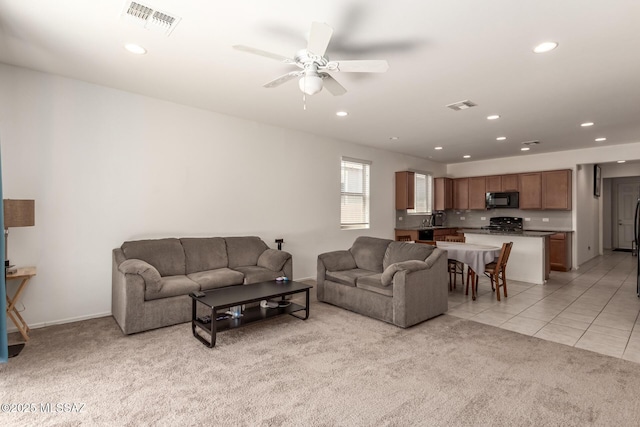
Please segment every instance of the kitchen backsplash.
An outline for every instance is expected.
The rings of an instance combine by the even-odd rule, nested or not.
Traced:
[[[569,231],[573,230],[572,217],[572,211],[555,211],[549,210],[541,211],[537,211],[513,209],[492,209],[482,211],[476,210],[462,211],[446,210],[446,217],[444,225],[454,227],[464,228],[466,227],[473,228],[485,226],[489,224],[489,219],[493,217],[503,216],[522,217],[524,220],[524,229],[535,230],[548,230]],[[423,219],[429,218],[429,215],[407,215],[406,211],[402,210],[396,210],[396,228],[401,228],[405,227],[409,228],[421,226]]]

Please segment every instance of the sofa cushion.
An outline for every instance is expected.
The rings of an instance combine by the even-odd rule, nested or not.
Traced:
[[[361,269],[350,269],[352,270],[332,271],[327,271],[325,276],[326,280],[328,280],[343,284],[349,286],[356,287],[356,282],[359,277],[367,276],[377,274],[374,272],[369,270]]]
[[[157,269],[145,261],[138,259],[129,259],[122,262],[118,267],[119,271],[126,274],[139,274],[143,279],[145,283],[145,288],[149,288],[151,292],[156,293],[160,291],[162,285],[161,281],[161,277]]]
[[[224,268],[228,266],[228,260],[225,239],[218,237],[212,238],[184,238],[180,239],[185,252],[186,273],[187,275],[191,273],[200,272]]]
[[[356,269],[357,267],[355,260],[351,252],[347,250],[339,250],[320,254],[318,258],[322,261],[326,270],[332,271],[336,271]]]
[[[127,259],[140,259],[150,264],[157,269],[161,276],[185,275],[185,257],[183,248],[180,240],[173,238],[165,238],[167,239],[144,240],[124,242],[121,248],[124,254]]]
[[[186,275],[178,275],[174,276],[166,276],[161,278],[161,288],[159,292],[150,291],[148,287],[145,290],[145,300],[151,300],[183,295],[187,295],[191,292],[197,291],[201,288],[199,284],[191,280]]]
[[[385,253],[383,260],[383,269],[386,269],[390,265],[399,262],[410,260],[426,260],[434,250],[435,246],[427,244],[416,244],[404,242],[394,242],[396,241],[390,243]]]
[[[288,252],[272,249],[267,249],[260,255],[257,261],[257,266],[262,267],[269,269],[273,271],[281,271],[283,267],[286,262],[291,256]]]
[[[274,271],[267,268],[256,266],[246,266],[242,267],[237,267],[234,269],[240,272],[244,275],[244,284],[257,283],[261,282],[274,280],[284,274],[282,271]]]
[[[229,237],[225,238],[227,247],[228,261],[228,268],[234,268],[240,266],[256,266],[259,256],[269,247],[258,237],[251,236],[249,237]]]
[[[393,296],[393,287],[383,286],[381,281],[381,277],[382,273],[374,275],[359,277],[356,283],[356,287],[373,292],[388,296],[390,297]]]
[[[375,273],[381,273],[383,270],[383,260],[387,247],[393,240],[363,236],[359,236],[355,241],[350,250],[359,269],[369,270]]]
[[[227,286],[243,284],[244,278],[244,273],[227,268],[219,268],[219,269],[203,271],[189,274],[187,277],[200,285],[200,290],[208,290]]]
[[[384,286],[390,286],[393,281],[393,276],[399,271],[406,271],[410,272],[427,269],[431,265],[428,265],[425,261],[415,260],[409,260],[401,262],[392,264],[382,273],[381,277],[381,281]]]

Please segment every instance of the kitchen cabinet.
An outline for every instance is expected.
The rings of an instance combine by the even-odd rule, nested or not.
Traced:
[[[546,171],[542,172],[542,209],[555,210],[571,210],[571,170],[558,170],[556,171]]]
[[[495,176],[487,176],[486,179],[486,192],[502,192],[502,176],[497,175]]]
[[[572,264],[571,234],[562,232],[561,233],[557,233],[550,236],[550,262],[551,270],[560,271],[567,271],[571,270]]]
[[[500,191],[505,192],[520,191],[519,182],[519,174],[511,174],[507,175],[501,175],[502,190]]]
[[[415,241],[419,240],[418,237],[418,230],[410,230],[396,229],[395,232],[395,240],[398,241]]]
[[[485,199],[486,191],[486,177],[473,177],[469,178],[468,185],[468,209],[481,210],[486,209],[486,203]]]
[[[458,178],[453,181],[454,186],[453,197],[454,198],[453,207],[456,210],[465,210],[469,209],[469,178]]]
[[[439,210],[453,209],[454,205],[453,200],[453,180],[450,178],[446,178],[442,177],[440,178],[434,178],[434,210],[438,211]]]
[[[395,172],[396,196],[396,210],[415,209],[415,173],[408,171]]]
[[[542,173],[538,172],[533,172],[531,173],[524,173],[519,175],[519,185],[520,189],[519,194],[519,203],[520,209],[542,209]]]

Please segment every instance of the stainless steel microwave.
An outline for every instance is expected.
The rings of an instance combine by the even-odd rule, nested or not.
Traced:
[[[486,195],[486,209],[499,208],[519,208],[519,192],[487,192]]]

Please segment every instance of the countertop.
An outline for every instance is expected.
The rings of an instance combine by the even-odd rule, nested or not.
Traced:
[[[523,230],[522,232],[518,232],[498,231],[494,230],[472,229],[463,229],[458,232],[466,234],[473,234],[496,235],[521,236],[524,237],[543,237],[550,236],[557,233],[557,231],[543,231]]]
[[[396,227],[395,230],[424,230],[445,229],[456,229],[460,227],[452,226],[425,226],[427,227],[419,226],[412,226],[414,227],[408,226],[410,227]]]

